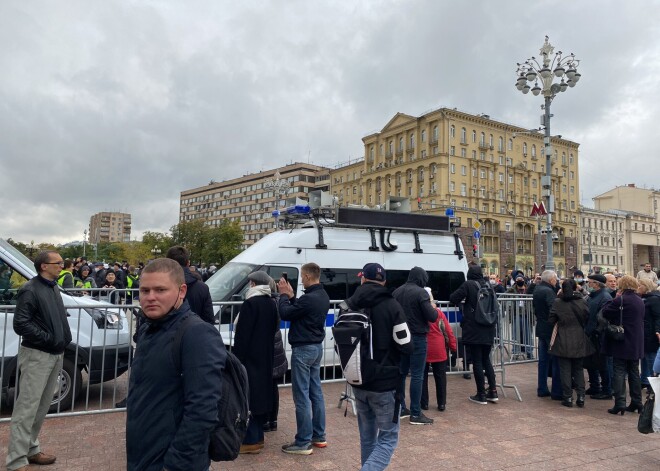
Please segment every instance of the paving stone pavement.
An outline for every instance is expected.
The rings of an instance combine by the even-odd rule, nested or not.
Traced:
[[[507,383],[518,385],[524,402],[517,401],[511,389],[506,390],[508,398],[501,396],[498,404],[479,405],[469,402],[467,396],[474,393],[474,381],[455,376],[448,377],[448,402],[446,412],[436,411],[434,401],[428,415],[436,420],[433,426],[412,426],[405,419],[402,424],[399,444],[389,470],[432,470],[441,469],[464,470],[613,470],[632,469],[639,470],[660,470],[660,434],[642,435],[636,429],[638,414],[627,413],[623,416],[613,416],[605,412],[612,402],[588,400],[584,409],[562,407],[557,401],[536,397],[536,363],[507,367]],[[279,446],[292,440],[295,433],[295,418],[290,388],[281,390],[281,405],[278,431],[266,434],[266,446],[260,455],[241,455],[233,463],[212,463],[211,470],[357,470],[360,466],[359,438],[356,419],[350,411],[344,417],[345,407],[337,408],[338,399],[344,388],[343,382],[323,385],[326,402],[328,448],[315,450],[311,456],[286,455]],[[125,412],[50,419],[46,420],[40,438],[43,450],[58,456],[55,465],[29,468],[44,471],[125,470]],[[6,454],[9,424],[3,422],[0,426],[0,458],[3,464]]]

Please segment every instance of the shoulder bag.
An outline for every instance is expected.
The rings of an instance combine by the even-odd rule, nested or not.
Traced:
[[[620,316],[620,324],[616,325],[609,323],[608,324],[605,332],[608,339],[614,342],[623,342],[625,337],[624,326],[623,328],[622,321],[623,304],[624,300],[623,295],[621,295]]]

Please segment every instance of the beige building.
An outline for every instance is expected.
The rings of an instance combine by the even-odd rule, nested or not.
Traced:
[[[625,233],[621,247],[624,259],[622,267],[624,272],[635,275],[645,263],[651,263],[654,270],[658,270],[660,263],[660,215],[658,207],[660,203],[660,191],[649,189],[637,188],[634,184],[630,184],[612,189],[594,198],[595,208],[602,211],[612,211],[620,215],[624,222],[623,228]]]
[[[580,254],[577,266],[586,274],[596,267],[600,267],[602,272],[621,272],[625,270],[627,258],[624,248],[626,244],[626,216],[624,212],[614,210],[604,211],[581,207],[580,216]]]
[[[545,261],[545,236],[539,237],[537,228],[540,221],[530,216],[534,202],[541,202],[541,177],[545,175],[545,163],[543,134],[494,120],[486,115],[473,115],[452,109],[442,108],[417,117],[398,113],[379,131],[363,138],[365,158],[360,162],[331,171],[331,190],[342,204],[376,205],[385,203],[388,196],[409,197],[415,210],[443,215],[447,207],[454,207],[462,225],[460,232],[464,245],[470,248],[475,242],[473,224],[480,219],[480,260],[488,272],[504,274],[515,266],[529,274],[540,270]],[[553,152],[552,189],[556,202],[553,220],[556,239],[553,245],[555,266],[560,274],[568,274],[578,263],[578,218],[579,204],[578,143],[556,137],[551,140]]]
[[[101,212],[93,215],[90,219],[89,230],[89,237],[88,242],[92,244],[100,242],[130,242],[131,232],[131,214],[118,212]]]
[[[238,220],[245,234],[244,247],[248,246],[274,230],[274,218],[271,213],[278,207],[285,207],[287,199],[307,198],[308,192],[315,190],[329,190],[329,169],[312,164],[296,163],[289,165],[221,182],[211,181],[207,186],[181,191],[179,222],[201,219],[208,225],[218,225],[223,219]]]

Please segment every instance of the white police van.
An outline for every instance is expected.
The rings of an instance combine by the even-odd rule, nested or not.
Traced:
[[[114,379],[128,370],[130,338],[128,322],[122,310],[105,305],[87,296],[72,296],[63,292],[62,297],[68,314],[68,318],[73,340],[65,350],[63,366],[51,406],[51,411],[71,409],[72,403],[84,389],[82,372],[86,372],[86,384],[97,384]],[[6,241],[0,238],[0,373],[2,389],[2,400],[10,407],[14,400],[17,369],[17,357],[20,339],[13,329],[13,315],[17,292],[20,286],[37,275],[33,262]]]
[[[331,300],[340,301],[350,297],[361,283],[358,274],[366,263],[377,262],[385,268],[387,273],[387,287],[392,291],[406,282],[410,269],[416,266],[424,268],[429,275],[429,285],[436,300],[449,300],[449,294],[458,288],[466,278],[467,262],[459,236],[455,232],[449,217],[407,212],[411,206],[407,199],[390,197],[383,210],[375,210],[318,204],[332,199],[319,192],[311,192],[309,206],[302,201],[287,208],[280,222],[283,229],[268,235],[244,251],[224,266],[207,281],[214,303],[241,300],[249,286],[247,275],[258,270],[266,271],[276,282],[284,274],[292,286],[297,297],[303,296],[303,287],[300,278],[300,267],[312,261],[321,267],[321,281]],[[217,316],[220,322],[220,330],[226,345],[231,345],[232,322],[241,307],[236,305],[221,305]],[[333,324],[335,311],[331,309],[327,316],[324,365],[337,364],[330,328]],[[458,312],[451,311],[450,321],[457,322]]]

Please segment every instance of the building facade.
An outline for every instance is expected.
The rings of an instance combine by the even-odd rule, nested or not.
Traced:
[[[626,242],[626,216],[624,212],[614,210],[602,211],[581,206],[580,213],[580,254],[577,266],[585,273],[590,273],[595,268],[600,268],[601,273],[610,272],[623,272],[627,264],[627,255],[624,249]]]
[[[93,215],[90,219],[88,242],[92,244],[100,242],[130,242],[131,232],[131,214],[118,212],[101,212]]]
[[[289,199],[306,198],[309,191],[329,189],[329,169],[312,164],[302,163],[296,163],[289,165],[221,182],[212,181],[205,186],[182,191],[180,195],[180,209],[179,222],[201,219],[208,225],[218,225],[223,219],[238,220],[244,232],[244,247],[248,246],[274,230],[274,218],[271,213],[279,207],[284,207]]]
[[[633,183],[628,185],[619,186],[594,198],[594,203],[597,210],[613,212],[623,220],[623,234],[621,249],[623,258],[620,270],[633,275],[637,273],[645,263],[650,263],[655,271],[660,267],[660,234],[659,230],[660,222],[660,191],[652,189],[637,188]]]
[[[409,197],[414,209],[433,214],[444,214],[448,207],[454,208],[461,225],[459,232],[466,248],[479,243],[479,261],[487,272],[503,275],[515,267],[529,274],[540,271],[546,260],[546,238],[539,235],[540,219],[530,216],[534,203],[542,202],[541,177],[545,175],[545,163],[543,134],[490,119],[488,115],[474,115],[447,108],[441,108],[418,117],[397,113],[379,132],[363,137],[364,159],[354,164],[330,171],[331,190],[341,204],[374,205],[384,204],[388,196]],[[578,262],[578,222],[579,204],[578,143],[554,136],[551,141],[553,151],[552,188],[555,199],[553,252],[556,269],[561,275],[570,274]],[[479,226],[480,239],[475,238],[475,226]]]

